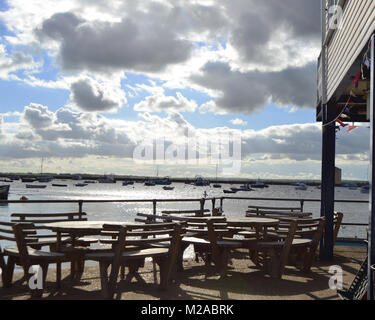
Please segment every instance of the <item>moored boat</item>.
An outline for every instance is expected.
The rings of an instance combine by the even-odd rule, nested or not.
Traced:
[[[134,185],[134,181],[123,181],[122,185],[125,186],[130,185]]]
[[[304,191],[307,190],[307,185],[304,183],[299,183],[298,186],[295,187],[296,190],[300,190]]]
[[[163,186],[163,189],[166,190],[174,190],[174,187],[172,186]]]
[[[87,183],[78,183],[74,185],[77,187],[84,187],[88,185]]]
[[[26,184],[26,188],[33,189],[43,189],[47,187],[47,185],[34,185]]]
[[[36,181],[36,180],[35,178],[23,177],[25,178],[21,178],[21,181],[24,183],[31,183]]]
[[[65,184],[58,184],[54,183],[53,185],[52,183],[52,186],[57,187],[66,187],[69,185]]]
[[[116,180],[114,178],[110,177],[106,177],[102,178],[99,178],[98,181],[100,183],[116,183]]]
[[[8,200],[9,188],[11,187],[8,185],[1,185],[0,188],[0,200]]]
[[[229,194],[233,194],[237,192],[238,191],[230,190],[223,190],[224,193]]]
[[[208,186],[210,185],[210,181],[209,181],[198,176],[199,177],[196,177],[194,184],[196,186]]]

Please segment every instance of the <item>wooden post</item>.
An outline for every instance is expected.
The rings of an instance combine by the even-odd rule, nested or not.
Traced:
[[[157,213],[157,208],[156,210],[157,205],[157,201],[155,200],[153,200],[153,215],[155,216]]]
[[[320,244],[320,256],[321,260],[332,260],[333,256],[333,232],[334,198],[335,176],[335,143],[336,141],[335,124],[334,120],[336,116],[334,106],[329,104],[327,97],[327,83],[326,74],[327,66],[326,53],[327,49],[325,44],[327,27],[326,22],[326,0],[321,0],[321,20],[322,41],[321,64],[322,102],[322,157],[321,180],[321,216],[324,216],[326,220],[325,231]]]
[[[220,208],[223,209],[223,204],[224,198],[222,198],[224,197],[220,198]]]
[[[216,198],[214,198],[210,201],[212,201],[212,215],[214,215],[214,211],[215,207]]]
[[[371,271],[371,265],[375,264],[375,191],[374,187],[375,177],[375,169],[374,165],[375,155],[375,112],[374,108],[375,90],[375,68],[374,64],[375,60],[375,46],[374,42],[375,38],[372,34],[371,41],[371,69],[370,92],[370,126],[371,130],[370,137],[370,192],[369,197],[370,209],[368,235],[368,293],[367,300],[374,300],[374,288],[373,284],[374,282],[373,275]]]
[[[324,216],[326,220],[324,236],[323,236],[320,247],[320,258],[323,260],[331,260],[333,257],[333,247],[334,245],[333,240],[334,218],[334,207],[335,171],[335,141],[336,137],[335,130],[335,123],[327,125],[326,124],[336,117],[333,110],[332,106],[324,105],[322,146],[322,163],[321,178],[322,182],[321,191],[321,216]]]
[[[79,213],[82,213],[83,212],[82,208],[83,210],[83,200],[79,200],[78,203],[79,209]],[[81,216],[80,217],[81,219]]]
[[[205,199],[203,197],[200,201],[200,216],[203,216],[204,214]]]

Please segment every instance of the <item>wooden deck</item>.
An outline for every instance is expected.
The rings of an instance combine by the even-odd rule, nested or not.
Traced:
[[[334,260],[330,262],[315,262],[310,273],[303,273],[293,267],[287,267],[282,279],[273,279],[259,270],[247,259],[242,259],[241,252],[234,259],[227,278],[220,280],[213,266],[207,269],[202,262],[198,264],[190,260],[184,262],[185,271],[178,274],[178,282],[169,286],[168,291],[161,291],[158,286],[154,284],[154,275],[152,263],[147,263],[140,273],[147,283],[132,282],[131,284],[120,283],[121,299],[130,300],[196,300],[234,299],[239,300],[317,300],[321,299],[334,300],[339,299],[335,290],[329,290],[328,281],[331,276],[328,272],[331,265],[339,265],[343,268],[344,288],[349,286],[366,254],[366,247],[343,247],[337,246],[335,250]],[[72,300],[87,299],[91,300],[102,299],[100,288],[99,270],[98,266],[85,267],[85,272],[79,282],[72,283],[69,278],[69,270],[63,270],[63,276],[62,287],[60,291],[56,290],[54,269],[50,270],[47,277],[47,286],[42,299],[55,299]],[[19,300],[31,299],[24,282],[23,286],[16,282],[11,289],[0,288],[0,300],[12,299]],[[15,274],[15,280],[20,279],[22,274]]]

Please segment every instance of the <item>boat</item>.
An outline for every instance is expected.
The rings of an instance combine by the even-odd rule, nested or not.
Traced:
[[[217,179],[218,168],[218,164],[216,164],[216,182],[214,185],[213,183],[213,188],[221,188],[222,187],[221,184],[217,183]]]
[[[74,175],[70,178],[73,180],[82,180],[82,176],[78,175]]]
[[[364,185],[366,186],[362,186],[360,191],[362,192],[360,193],[364,193],[368,194],[370,190],[370,185]]]
[[[21,181],[24,183],[31,183],[36,181],[36,179],[35,178],[31,178],[25,177],[26,178],[21,178]]]
[[[237,192],[238,191],[230,190],[224,190],[222,191],[226,194],[233,194]]]
[[[146,186],[155,186],[155,182],[151,180],[146,180],[144,184]]]
[[[83,182],[89,184],[89,183],[93,184],[97,182],[98,181],[92,180],[86,180]]]
[[[251,185],[252,188],[268,188],[269,186],[265,184],[258,179],[258,181],[254,184]]]
[[[66,187],[69,185],[65,184],[58,184],[54,183],[53,185],[52,183],[52,186],[57,187]]]
[[[8,178],[2,178],[1,177],[0,182],[10,183],[14,181]]]
[[[194,182],[194,185],[197,186],[209,186],[210,184],[211,183],[207,180],[206,180],[199,176],[197,176]]]
[[[299,183],[298,186],[295,187],[296,190],[304,190],[302,191],[307,190],[307,185],[303,183]]]
[[[98,181],[100,183],[116,183],[116,180],[112,177],[105,177],[103,178],[99,178]]]
[[[241,191],[253,191],[253,190],[250,186],[249,184],[245,184],[239,187],[240,188],[232,187],[230,188],[231,190],[236,192]]]
[[[166,190],[174,190],[174,187],[172,186],[163,186],[163,189]]]
[[[122,185],[125,186],[130,185],[134,185],[134,181],[123,181]]]
[[[26,188],[33,189],[42,189],[47,187],[47,185],[34,185],[26,184]]]
[[[170,177],[166,177],[161,179],[155,180],[155,184],[158,185],[170,185],[172,183],[169,178]]]
[[[8,200],[8,197],[10,185],[1,185],[0,188],[0,200]]]
[[[88,185],[87,183],[78,183],[74,185],[77,187],[84,187]]]
[[[49,176],[39,176],[41,177],[37,177],[37,181],[40,182],[49,182],[53,180],[53,177]]]

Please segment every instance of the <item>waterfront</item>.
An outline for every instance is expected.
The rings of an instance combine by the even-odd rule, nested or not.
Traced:
[[[89,184],[83,188],[74,186],[77,181],[67,180],[55,180],[46,184],[48,188],[42,189],[26,189],[24,183],[17,181],[11,183],[9,200],[19,200],[23,195],[30,200],[113,200],[148,199],[196,199],[228,196],[223,193],[223,189],[229,189],[235,185],[223,184],[221,190],[209,186],[199,187],[182,183],[173,183],[174,190],[163,190],[162,185],[150,187],[139,183],[123,187],[121,181],[114,184]],[[138,212],[147,213],[153,213],[152,203],[141,202],[133,203],[105,202],[107,203],[84,203],[83,209],[87,214],[89,220],[126,221],[133,221]],[[320,199],[321,192],[317,187],[309,186],[306,191],[298,190],[293,185],[270,185],[269,188],[259,189],[249,192],[238,192],[230,196],[238,197],[269,198]],[[8,220],[11,213],[20,212],[63,212],[78,211],[77,203],[60,203],[32,204],[26,203],[12,203],[0,206],[0,213],[1,219]],[[259,200],[237,200],[225,199],[223,206],[224,214],[228,216],[243,216],[249,204],[279,206],[297,206],[298,202],[282,202]],[[334,210],[344,212],[344,223],[368,223],[368,203],[343,203],[337,202]],[[341,187],[335,187],[335,200],[368,200],[368,194],[361,193],[359,187],[356,191]],[[194,202],[166,203],[161,202],[157,203],[157,213],[169,209],[200,209],[199,201]],[[342,226],[339,237],[351,237],[366,238],[366,229],[363,227],[349,226]],[[314,217],[318,217],[320,213],[320,202],[304,202],[304,212],[312,212]],[[69,187],[53,187],[52,184],[67,184]],[[206,201],[205,208],[211,209],[211,201]],[[216,206],[220,205],[217,200]]]

